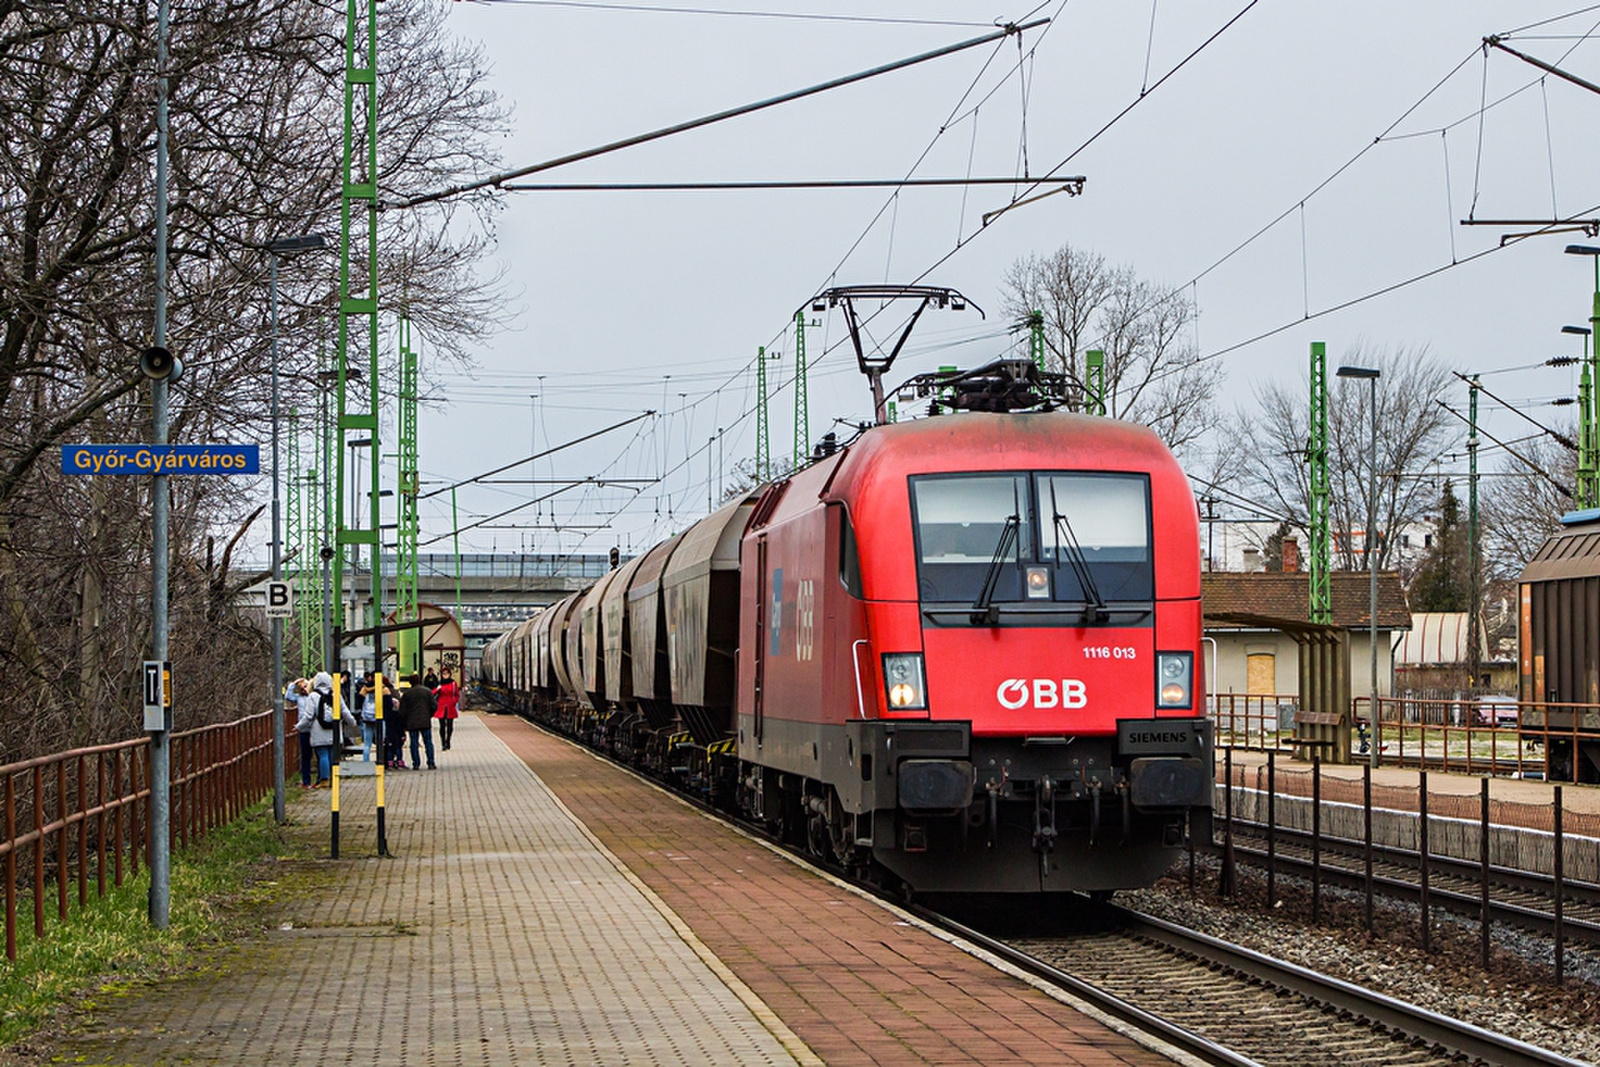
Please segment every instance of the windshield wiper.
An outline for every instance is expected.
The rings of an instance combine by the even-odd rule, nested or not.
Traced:
[[[1078,581],[1085,600],[1084,612],[1086,621],[1100,623],[1109,617],[1105,601],[1100,593],[1080,544],[1067,517],[1060,512],[1057,504],[1055,482],[1051,479],[1051,500],[1055,541],[1056,566],[1060,566],[1064,546],[1069,565]],[[1061,537],[1064,530],[1067,543],[1063,546]]]
[[[1015,513],[1007,517],[994,553],[991,559],[980,594],[972,606],[971,622],[975,625],[996,625],[999,620],[999,607],[992,602],[1003,562],[1016,540],[1020,526],[1020,515]]]

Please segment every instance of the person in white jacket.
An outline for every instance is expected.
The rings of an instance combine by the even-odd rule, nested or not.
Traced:
[[[299,699],[298,727],[308,733],[317,768],[317,780],[312,788],[323,788],[331,779],[331,767],[336,725],[332,719],[333,711],[332,678],[327,672],[318,672],[313,679],[310,692]]]

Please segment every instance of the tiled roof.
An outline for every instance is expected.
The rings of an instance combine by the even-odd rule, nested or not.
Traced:
[[[1305,573],[1259,572],[1205,572],[1202,576],[1202,603],[1207,627],[1226,627],[1231,624],[1212,616],[1241,615],[1269,616],[1304,622],[1308,617],[1309,575]],[[1330,575],[1333,625],[1357,630],[1369,626],[1370,586],[1367,572],[1335,572]],[[1378,572],[1378,627],[1393,630],[1410,628],[1411,617],[1398,573]]]

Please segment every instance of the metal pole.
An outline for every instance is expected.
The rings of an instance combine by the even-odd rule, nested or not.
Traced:
[[[1553,787],[1553,850],[1552,863],[1553,885],[1553,927],[1555,970],[1555,981],[1558,986],[1564,982],[1564,943],[1563,912],[1564,890],[1563,836],[1563,787],[1558,784]]]
[[[1419,773],[1418,850],[1419,856],[1419,904],[1421,919],[1421,949],[1425,954],[1431,951],[1429,832],[1429,816],[1427,771],[1423,768]]]
[[[271,569],[273,582],[281,581],[280,500],[279,346],[278,291],[278,256],[269,250],[269,277],[271,336],[271,422],[272,444],[271,517]],[[286,820],[284,767],[284,740],[285,730],[283,694],[282,621],[275,617],[270,621],[272,646],[273,756],[273,807],[275,821],[281,826]]]
[[[1312,863],[1312,924],[1320,924],[1321,879],[1321,751],[1316,749],[1313,753],[1312,776],[1312,834],[1311,841]]]
[[[1481,780],[1480,789],[1480,931],[1481,965],[1485,971],[1489,970],[1491,959],[1490,865],[1490,779],[1486,776]]]
[[[1275,807],[1276,795],[1275,750],[1269,748],[1267,755],[1267,901],[1269,910],[1276,905],[1276,824]]]
[[[1376,528],[1378,480],[1377,473],[1377,376],[1370,378],[1371,466],[1369,481],[1369,511],[1367,527],[1367,551],[1369,567],[1370,597],[1369,641],[1370,645],[1370,674],[1369,707],[1373,736],[1369,756],[1370,765],[1374,768],[1379,766],[1379,736],[1378,727],[1380,712],[1378,698],[1377,608],[1378,604],[1377,579]]]
[[[150,731],[150,881],[148,905],[149,920],[156,929],[165,930],[169,925],[170,885],[170,744],[171,710],[163,712],[163,729]],[[167,292],[168,50],[169,18],[168,0],[159,0],[158,11],[156,130],[156,212],[153,346],[165,349],[167,342]],[[156,474],[152,479],[152,659],[164,665],[168,658],[168,491],[166,474]],[[159,378],[152,385],[152,433],[154,445],[165,445],[168,440],[168,381]]]
[[[1363,768],[1364,855],[1365,918],[1365,928],[1369,936],[1373,931],[1373,838],[1372,769],[1370,765]]]
[[[319,401],[320,407],[319,447],[321,454],[319,461],[322,472],[322,522],[320,555],[322,559],[323,579],[321,664],[325,670],[333,660],[334,641],[333,622],[333,606],[336,601],[342,606],[342,593],[333,586],[333,561],[338,550],[333,527],[333,489],[334,479],[332,462],[334,433],[329,418],[327,393],[324,389]]]
[[[1470,590],[1469,611],[1469,661],[1472,677],[1471,686],[1476,689],[1481,671],[1480,634],[1481,629],[1480,614],[1481,610],[1478,487],[1478,453],[1479,445],[1477,417],[1479,386],[1475,375],[1469,382],[1469,434],[1467,442],[1469,461],[1469,577]]]

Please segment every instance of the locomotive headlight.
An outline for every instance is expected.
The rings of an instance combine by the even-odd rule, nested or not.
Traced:
[[[882,656],[882,661],[888,704],[891,710],[918,710],[927,708],[923,655],[919,653],[887,653]]]
[[[1193,674],[1193,652],[1158,652],[1157,660],[1158,708],[1187,708],[1192,706]]]
[[[1026,570],[1026,594],[1028,599],[1048,599],[1050,595],[1049,568],[1042,566],[1029,566]]]

